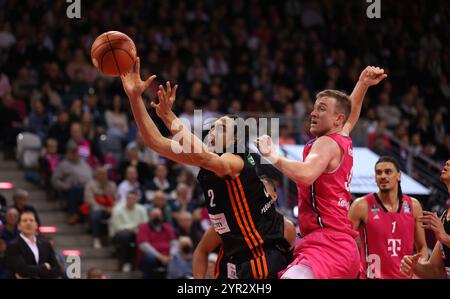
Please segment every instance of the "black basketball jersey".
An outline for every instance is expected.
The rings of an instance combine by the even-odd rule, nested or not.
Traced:
[[[441,244],[441,249],[443,253],[444,257],[444,263],[446,270],[447,278],[450,278],[450,248],[446,246],[443,244]],[[447,209],[443,214],[441,218],[442,223],[443,223],[445,231],[449,236],[450,234],[450,209]]]
[[[203,190],[210,220],[216,231],[222,239],[224,254],[224,258],[238,262],[250,258],[257,258],[265,246],[284,239],[284,223],[283,216],[277,212],[271,199],[257,173],[257,165],[260,161],[259,156],[250,154],[240,154],[244,161],[244,166],[239,176],[235,179],[218,177],[211,171],[201,169],[198,175],[198,180]]]

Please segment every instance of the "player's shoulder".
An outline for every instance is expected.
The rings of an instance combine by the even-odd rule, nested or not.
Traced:
[[[365,197],[365,196],[357,198],[352,202],[351,207],[354,209],[361,209],[366,208],[368,207],[368,203]]]
[[[333,138],[332,136],[328,135],[325,135],[318,137],[313,144],[313,147],[316,148],[320,148],[324,150],[324,151],[328,151],[331,149],[339,149],[339,145],[338,141]]]
[[[420,206],[421,208],[421,202],[417,199],[413,197],[409,196],[407,197],[409,197],[411,201],[414,206]]]

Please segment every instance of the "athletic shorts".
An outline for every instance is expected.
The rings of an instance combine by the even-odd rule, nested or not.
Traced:
[[[311,268],[315,278],[320,279],[355,279],[359,277],[360,263],[360,257],[357,245],[355,239],[349,235],[329,228],[318,229],[310,233],[300,240],[297,245],[294,252],[294,261],[283,271],[278,274],[280,278],[288,269],[294,265],[302,265],[301,260],[306,259]]]
[[[219,270],[216,277],[219,279],[278,279],[278,272],[286,268],[292,260],[292,252],[284,252],[275,247],[264,250],[264,254],[256,258],[253,258],[239,262],[234,262],[232,257],[228,258],[223,257],[219,262],[220,264],[215,268]]]

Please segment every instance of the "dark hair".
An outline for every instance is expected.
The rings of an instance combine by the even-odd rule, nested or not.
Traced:
[[[347,120],[351,111],[351,101],[348,95],[341,91],[328,89],[320,92],[316,94],[316,99],[318,99],[324,97],[330,97],[336,99],[336,110],[340,112],[343,112],[345,117],[345,121]]]
[[[36,216],[34,212],[30,209],[25,209],[20,213],[19,218],[19,222],[21,222],[22,215],[26,214],[30,214],[33,215],[35,222],[37,222]]]
[[[128,196],[128,195],[132,194],[133,195],[137,195],[135,196],[139,197],[139,195],[137,191],[138,190],[133,190],[135,189],[128,191],[127,194],[127,198]]]
[[[375,168],[379,163],[387,162],[385,163],[392,163],[395,167],[398,172],[402,171],[401,170],[399,162],[393,157],[391,156],[381,156],[375,164]],[[398,181],[398,197],[399,201],[401,199],[403,195],[401,187],[400,181]]]

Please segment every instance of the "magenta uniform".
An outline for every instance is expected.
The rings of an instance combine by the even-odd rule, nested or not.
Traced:
[[[360,261],[359,253],[355,239],[358,234],[352,227],[352,223],[348,218],[348,212],[351,201],[349,186],[352,175],[353,159],[352,142],[351,138],[337,133],[324,135],[334,140],[339,146],[343,154],[340,165],[333,172],[321,174],[311,186],[298,184],[299,206],[298,219],[301,238],[295,250],[295,260],[290,266],[297,265],[305,258],[311,266],[315,278],[357,278],[359,273]],[[303,154],[304,161],[308,155],[315,140],[306,143]]]
[[[376,194],[369,194],[364,197],[368,205],[368,219],[365,227],[360,229],[361,251],[361,259],[362,277],[369,278],[394,279],[408,278],[400,273],[400,262],[404,255],[414,255],[414,244],[415,222],[412,201],[410,197],[403,195],[396,212],[388,212]]]

